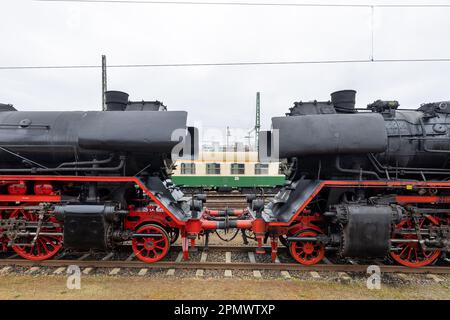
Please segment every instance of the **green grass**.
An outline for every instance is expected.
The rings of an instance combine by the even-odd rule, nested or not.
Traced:
[[[81,276],[81,290],[69,290],[66,286],[67,277],[63,276],[45,276],[9,275],[0,277],[0,299],[171,299],[198,299],[202,300],[213,299],[249,299],[342,299],[443,299],[448,300],[450,296],[448,287],[444,284],[429,283],[425,284],[410,284],[398,285],[382,284],[381,290],[368,290],[363,280],[353,281],[349,284],[343,284],[333,281],[327,281],[268,279],[255,280],[247,279],[227,279],[207,278],[203,279],[187,278],[145,277],[138,277]]]

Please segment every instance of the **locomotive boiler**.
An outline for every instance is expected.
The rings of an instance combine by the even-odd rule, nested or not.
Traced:
[[[327,252],[336,252],[339,258],[372,258],[389,256],[399,263],[415,268],[436,262],[440,256],[445,260],[450,248],[449,243],[450,163],[450,102],[425,103],[416,110],[400,109],[397,101],[378,100],[363,109],[355,108],[355,90],[344,90],[332,93],[330,101],[296,102],[285,116],[272,118],[272,134],[263,134],[261,140],[266,142],[269,136],[274,140],[267,150],[276,150],[283,161],[282,167],[289,181],[270,203],[261,209],[261,217],[278,227],[272,229],[273,234],[279,234],[282,242],[289,247],[294,258],[301,263],[308,265],[318,263]]]
[[[166,168],[170,168],[170,152],[177,142],[171,136],[176,129],[186,129],[187,112],[181,111],[165,111],[165,106],[158,102],[152,102],[152,108],[141,106],[149,106],[150,102],[129,102],[127,93],[112,91],[106,93],[107,111],[79,111],[29,112],[12,110],[0,112],[0,173],[28,174],[32,173],[49,174],[76,173],[81,174],[99,172],[133,175],[144,169],[149,173],[156,173],[167,178]]]

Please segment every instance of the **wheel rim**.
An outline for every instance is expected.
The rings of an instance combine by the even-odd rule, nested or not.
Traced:
[[[393,259],[400,264],[410,267],[422,267],[431,264],[440,256],[440,249],[423,250],[419,243],[415,242],[411,243],[395,243],[391,246],[398,250],[390,252],[390,254]],[[406,218],[396,225],[396,230],[407,229],[414,229],[414,223],[410,218]],[[435,222],[427,217],[423,217],[419,219],[419,228],[425,228],[432,224],[436,224]],[[397,239],[416,239],[418,238],[416,234],[398,234],[394,237]]]
[[[316,264],[322,260],[325,254],[325,249],[322,243],[310,241],[304,241],[300,242],[292,242],[290,245],[290,251],[293,258],[298,262],[304,265],[312,265]],[[314,237],[318,235],[318,233],[314,231],[301,231],[294,236],[299,237]]]
[[[133,238],[132,243],[133,251],[136,257],[142,261],[150,263],[156,262],[164,258],[168,251],[170,246],[170,240],[168,235],[166,231],[162,228],[156,225],[146,225],[138,229],[136,233],[143,234],[151,234],[155,236],[144,237],[146,236]]]
[[[12,249],[20,256],[28,260],[40,261],[48,259],[54,256],[62,247],[62,236],[57,236],[47,235],[45,236],[39,235],[32,246],[18,245],[12,245]],[[10,218],[22,219],[26,221],[38,221],[38,216],[31,212],[21,209],[17,209],[10,214]],[[17,242],[31,244],[34,236],[22,236],[15,240]],[[40,232],[62,232],[62,228],[58,227],[50,229],[48,228],[42,227]],[[57,222],[55,217],[50,216],[44,219],[43,223],[50,222]]]

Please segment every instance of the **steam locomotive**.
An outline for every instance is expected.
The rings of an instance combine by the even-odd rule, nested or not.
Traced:
[[[378,100],[368,105],[366,109],[355,109],[355,90],[345,90],[332,93],[330,101],[297,102],[284,117],[273,117],[271,134],[265,133],[261,136],[264,141],[273,142],[269,149],[274,152],[277,141],[279,157],[284,159],[283,168],[289,180],[286,185],[269,204],[261,209],[261,215],[274,226],[278,226],[279,239],[289,247],[292,255],[298,262],[308,265],[318,263],[324,256],[326,251],[333,251],[343,258],[353,257],[366,259],[389,256],[400,264],[412,267],[424,266],[435,262],[440,256],[447,261],[446,255],[450,249],[450,162],[450,102],[426,103],[416,110],[401,110],[397,101],[386,101]]]
[[[11,248],[19,255],[30,260],[43,260],[53,257],[63,247],[67,250],[109,250],[126,241],[131,241],[136,256],[142,260],[152,262],[159,260],[167,253],[171,242],[175,241],[180,227],[191,214],[192,199],[185,197],[180,190],[171,184],[169,177],[173,167],[171,151],[180,143],[183,147],[190,132],[186,125],[187,113],[183,111],[169,111],[160,101],[128,101],[128,94],[117,91],[108,91],[106,95],[106,111],[75,112],[30,112],[18,111],[10,105],[0,105],[0,252]]]

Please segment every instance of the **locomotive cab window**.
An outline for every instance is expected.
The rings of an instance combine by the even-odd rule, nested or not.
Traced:
[[[269,174],[269,165],[267,164],[258,163],[256,164],[255,165],[255,175],[265,175]]]
[[[218,163],[207,163],[206,166],[206,174],[220,174],[220,164]]]
[[[245,164],[241,163],[232,163],[231,166],[231,174],[245,174]]]
[[[196,170],[195,165],[195,163],[182,163],[181,166],[181,174],[195,174]]]

